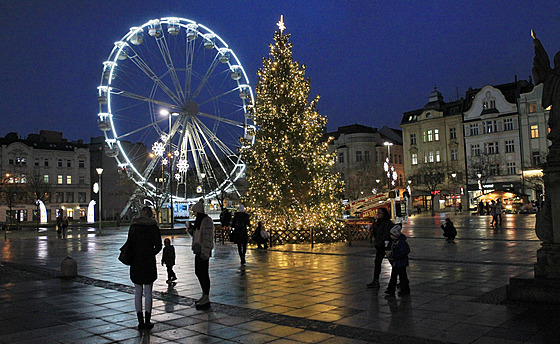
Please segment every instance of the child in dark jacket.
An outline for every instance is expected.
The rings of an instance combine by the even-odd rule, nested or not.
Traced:
[[[401,233],[401,228],[399,225],[395,225],[390,231],[390,235],[392,240],[391,245],[391,250],[386,253],[392,266],[391,276],[388,287],[384,293],[394,297],[397,283],[397,277],[399,278],[400,284],[400,289],[399,296],[405,295],[409,295],[410,293],[409,281],[407,275],[406,268],[409,264],[408,255],[410,251],[409,245],[406,241],[406,236]]]
[[[176,275],[173,270],[173,266],[175,265],[175,251],[174,247],[171,243],[169,238],[164,238],[164,245],[161,264],[166,265],[167,269],[168,276],[167,283],[171,283],[177,279]]]

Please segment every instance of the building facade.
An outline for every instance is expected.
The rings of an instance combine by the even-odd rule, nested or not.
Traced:
[[[2,176],[0,211],[3,221],[16,222],[37,221],[42,214],[45,221],[54,220],[60,211],[71,220],[86,221],[89,203],[91,199],[90,170],[90,158],[88,146],[81,141],[69,142],[63,138],[61,132],[41,130],[39,134],[31,134],[25,139],[19,138],[16,133],[9,133],[4,138],[0,138],[0,169]],[[44,208],[37,202],[35,195],[39,193],[44,194],[43,200]]]
[[[521,203],[521,199],[525,192],[523,184],[523,166],[522,153],[523,149],[520,126],[520,115],[518,109],[518,101],[522,93],[532,90],[533,85],[526,81],[522,80],[495,86],[487,85],[480,89],[468,89],[466,108],[463,115],[463,128],[465,135],[466,161],[468,183],[469,207],[474,208],[482,201],[499,198],[507,200],[506,204],[510,209],[514,202]]]
[[[411,189],[412,207],[418,209],[431,210],[432,204],[436,211],[461,208],[466,199],[465,192],[466,179],[465,170],[464,142],[462,126],[462,117],[463,99],[451,102],[444,102],[442,94],[435,88],[429,95],[428,103],[422,108],[404,113],[400,126],[402,128],[404,159],[404,168],[407,181],[410,180]]]
[[[329,146],[329,153],[336,154],[333,170],[340,173],[345,183],[345,199],[354,200],[391,189],[401,189],[405,187],[403,159],[402,152],[402,134],[400,130],[385,127],[381,129],[356,124],[337,128],[336,132],[327,133],[327,136],[334,137]],[[388,171],[394,170],[394,174],[390,172],[391,176],[387,178],[387,172],[384,165],[388,157]]]

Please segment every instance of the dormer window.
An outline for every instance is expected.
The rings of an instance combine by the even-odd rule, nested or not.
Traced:
[[[432,118],[432,114],[433,113],[430,112],[426,113],[426,118]]]
[[[497,108],[496,107],[495,102],[495,98],[492,96],[490,91],[487,91],[482,101],[482,105],[484,110],[493,109]]]

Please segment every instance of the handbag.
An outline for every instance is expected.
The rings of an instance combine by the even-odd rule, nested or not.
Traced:
[[[120,261],[124,264],[127,265],[131,265],[133,260],[133,254],[131,245],[130,245],[128,239],[120,249],[120,253],[118,259]]]

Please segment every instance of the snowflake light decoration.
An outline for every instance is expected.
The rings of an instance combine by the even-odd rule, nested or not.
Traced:
[[[158,141],[153,144],[152,149],[153,153],[157,156],[162,156],[165,150],[165,147],[163,143]]]
[[[179,172],[182,173],[187,172],[189,165],[186,159],[182,158],[177,162],[177,167]]]

